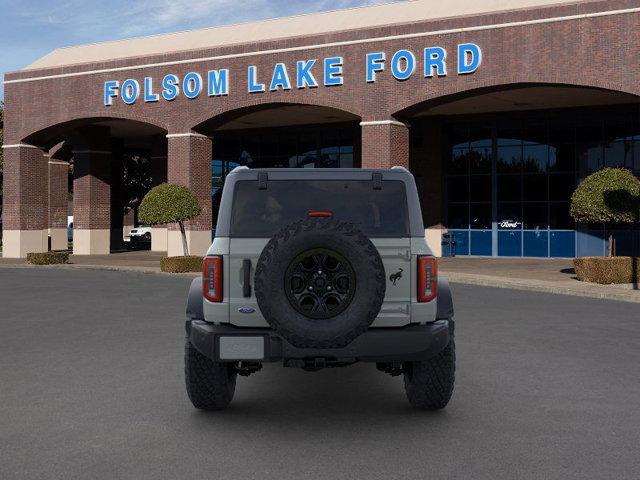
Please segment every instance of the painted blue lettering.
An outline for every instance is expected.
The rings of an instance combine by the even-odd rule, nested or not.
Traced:
[[[296,78],[297,88],[300,89],[308,87],[313,88],[318,87],[318,84],[311,70],[318,60],[312,59],[310,60],[302,61],[298,61],[296,65]]]
[[[415,72],[416,62],[414,54],[408,50],[398,50],[393,56],[391,62],[391,72],[394,77],[399,80],[407,80]]]
[[[190,99],[194,99],[198,97],[202,90],[202,79],[201,75],[196,72],[188,72],[183,79],[183,91],[185,96]]]
[[[326,86],[343,85],[343,57],[330,57],[325,59],[324,60],[324,85]]]
[[[275,91],[281,88],[284,90],[291,90],[291,85],[285,63],[277,63],[274,68],[274,70],[270,86],[270,91]]]
[[[169,74],[164,77],[162,83],[163,90],[161,94],[164,99],[168,101],[174,100],[179,94],[179,88],[178,86],[179,80],[177,76],[173,74]]]
[[[113,98],[117,97],[118,93],[119,81],[108,81],[104,83],[104,106],[111,106],[113,103]]]
[[[377,52],[375,53],[371,53],[366,55],[366,81],[370,83],[376,81],[376,73],[384,71],[385,67],[386,54],[383,52]]]
[[[122,84],[121,95],[123,102],[130,105],[135,103],[139,96],[140,92],[140,86],[137,80],[133,79],[126,79]]]
[[[225,96],[229,94],[229,69],[223,69],[221,70],[210,70],[208,73],[208,96]]]
[[[159,94],[153,92],[153,79],[150,77],[145,77],[144,82],[144,102],[155,102],[159,101]]]
[[[458,74],[469,74],[475,72],[480,66],[482,62],[482,53],[480,47],[473,43],[458,44]]]
[[[257,82],[257,66],[248,66],[248,93],[259,93],[265,91],[265,85]]]
[[[447,75],[446,62],[446,49],[439,47],[430,47],[424,49],[424,77],[433,77],[435,71],[438,77]]]

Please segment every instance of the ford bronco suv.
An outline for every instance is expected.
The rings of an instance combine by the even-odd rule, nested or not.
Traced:
[[[437,275],[437,263],[425,241],[422,217],[414,177],[401,166],[386,170],[344,169],[276,169],[254,170],[239,166],[228,175],[222,195],[215,239],[203,261],[203,275],[192,282],[187,306],[185,370],[187,394],[195,407],[209,410],[225,408],[234,396],[237,375],[245,376],[258,371],[264,362],[280,362],[286,367],[295,367],[310,371],[362,362],[375,362],[378,369],[392,375],[404,375],[404,389],[411,405],[426,409],[445,408],[451,397],[454,383],[455,361],[454,328],[452,299],[447,280]]]

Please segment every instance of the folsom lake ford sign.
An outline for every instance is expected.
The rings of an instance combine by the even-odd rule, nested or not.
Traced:
[[[146,77],[141,80],[131,78],[123,80],[111,80],[104,82],[103,97],[105,106],[111,106],[117,98],[126,104],[132,105],[139,101],[146,103],[164,101],[171,101],[182,95],[189,99],[195,99],[203,95],[211,97],[227,96],[230,92],[231,74],[229,69],[215,69],[202,73],[193,71],[186,74],[181,78],[175,74],[168,74],[161,78]],[[295,70],[290,72],[284,63],[276,63],[270,71],[261,71],[255,66],[248,66],[243,82],[248,92],[253,94],[286,90],[337,86],[344,85],[344,57],[336,56],[319,59],[297,60]],[[482,52],[479,46],[473,43],[464,43],[457,46],[457,56],[455,62],[449,62],[446,49],[436,46],[425,48],[421,54],[421,75],[425,78],[448,76],[448,64],[455,63],[457,75],[471,74],[478,70],[482,62]],[[392,76],[399,81],[407,80],[416,74],[419,62],[415,54],[409,50],[403,49],[395,52],[389,60],[384,52],[367,53],[364,60],[366,65],[364,82],[375,83],[379,75],[383,75],[388,68]]]

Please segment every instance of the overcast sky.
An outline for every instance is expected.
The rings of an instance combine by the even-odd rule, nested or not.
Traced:
[[[20,69],[56,48],[61,47],[159,33],[184,30],[298,14],[390,2],[390,0],[155,0],[112,0],[108,2],[93,0],[0,0],[0,74]],[[4,88],[0,83],[0,99],[4,98]]]

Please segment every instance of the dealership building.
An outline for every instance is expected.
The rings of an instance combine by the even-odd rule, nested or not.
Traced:
[[[575,225],[569,214],[569,199],[580,179],[606,166],[626,167],[640,173],[640,9],[637,0],[417,0],[58,49],[21,70],[5,74],[4,188],[3,193],[3,257],[24,257],[28,253],[67,248],[67,202],[69,161],[73,166],[74,254],[108,254],[122,237],[123,155],[137,154],[151,159],[151,185],[167,182],[188,186],[199,199],[203,213],[186,226],[191,253],[203,254],[210,244],[224,178],[234,167],[383,168],[400,165],[414,173],[422,203],[426,239],[436,254],[449,253],[446,238],[454,239],[456,255],[527,257],[568,257],[605,254],[609,231],[616,230],[618,254],[637,248],[638,232],[621,226]],[[174,255],[183,253],[177,228],[153,228],[152,248]]]

